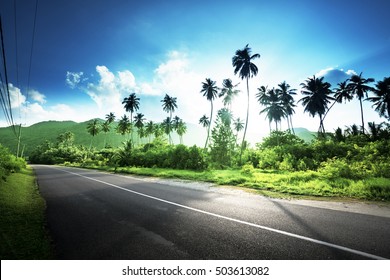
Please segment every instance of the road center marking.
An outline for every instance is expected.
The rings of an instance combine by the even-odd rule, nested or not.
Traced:
[[[52,168],[90,180],[113,187],[121,190],[141,196],[158,201],[179,207],[193,211],[226,220],[249,226],[265,230],[287,236],[303,240],[314,243],[333,248],[355,254],[372,259],[381,260],[386,260],[388,259],[379,256],[357,250],[346,247],[323,241],[280,230],[260,225],[254,223],[248,222],[233,218],[210,212],[188,206],[170,201],[138,192],[128,189],[103,181],[76,173],[72,172],[62,169],[52,167]]]

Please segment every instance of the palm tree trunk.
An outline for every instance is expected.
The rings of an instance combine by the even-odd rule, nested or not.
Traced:
[[[363,113],[362,101],[360,97],[359,99],[360,105],[361,114],[362,128],[362,133],[365,134],[364,118]]]
[[[294,135],[295,135],[294,127],[293,126],[292,119],[291,115],[289,116],[291,127],[291,129]]]
[[[241,166],[242,164],[242,155],[244,147],[245,139],[247,130],[249,114],[249,79],[250,78],[246,77],[247,91],[247,110],[245,126],[244,131],[241,147],[240,158],[239,160]]]
[[[213,104],[212,100],[210,100],[211,104],[211,109],[210,118],[209,125],[208,129],[207,136],[204,149],[205,151],[207,148],[207,146],[209,137],[210,129],[212,122],[213,108]]]

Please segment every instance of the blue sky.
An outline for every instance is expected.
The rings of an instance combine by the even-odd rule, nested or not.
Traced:
[[[272,87],[285,80],[299,91],[299,84],[312,75],[324,75],[333,83],[339,82],[350,74],[363,72],[363,76],[380,80],[390,75],[390,19],[388,15],[390,2],[385,0],[357,1],[334,0],[322,1],[260,1],[198,1],[66,0],[39,0],[33,50],[29,93],[27,86],[35,1],[16,0],[16,18],[18,67],[16,67],[16,48],[14,14],[14,0],[3,0],[0,5],[3,24],[9,81],[12,85],[13,104],[15,121],[28,125],[43,120],[68,120],[83,121],[97,117],[102,118],[111,111],[120,116],[125,113],[120,103],[130,92],[136,92],[141,99],[140,110],[148,120],[160,121],[167,115],[162,110],[160,101],[165,93],[177,97],[179,107],[175,113],[189,123],[196,123],[203,114],[209,115],[209,103],[200,95],[201,83],[206,78],[211,78],[221,85],[224,78],[232,78],[235,83],[241,82],[233,73],[231,59],[236,50],[249,44],[253,52],[262,55],[256,62],[260,73],[250,81],[251,99],[251,114],[249,122],[250,137],[255,141],[268,132],[268,122],[258,113],[261,109],[254,97],[258,87],[265,85]],[[354,100],[345,106],[335,106],[325,122],[325,127],[328,131],[360,122],[358,99]],[[304,113],[300,104],[296,109],[295,126],[318,130],[318,120]],[[242,82],[239,87],[242,91],[233,108],[236,117],[245,118],[245,86]],[[367,102],[365,106],[366,121],[382,121]],[[7,125],[1,113],[0,126]],[[216,101],[216,110],[222,105]]]

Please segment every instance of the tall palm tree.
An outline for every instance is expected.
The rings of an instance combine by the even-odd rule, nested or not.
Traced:
[[[374,102],[372,106],[375,106],[375,111],[377,111],[381,117],[384,117],[390,120],[390,77],[385,77],[382,81],[378,81],[373,92],[375,96],[371,97],[368,98],[369,101]]]
[[[278,87],[276,90],[279,96],[281,103],[284,108],[286,114],[287,122],[289,130],[290,130],[295,134],[292,121],[292,116],[295,112],[294,107],[296,107],[293,95],[296,95],[296,89],[290,89],[290,85],[288,84],[284,81],[278,85]]]
[[[362,127],[363,135],[365,132],[364,119],[363,112],[362,99],[365,95],[367,98],[368,92],[373,91],[375,89],[367,84],[374,82],[375,80],[372,78],[367,78],[367,79],[362,77],[362,73],[358,74],[360,75],[353,75],[349,80],[348,89],[352,95],[354,95],[359,99],[360,105],[361,115]]]
[[[258,68],[252,61],[257,58],[260,58],[260,55],[258,54],[251,55],[251,48],[247,45],[243,48],[245,49],[237,50],[232,59],[232,64],[234,68],[234,73],[236,76],[237,72],[242,80],[246,79],[247,91],[247,110],[245,126],[244,131],[241,148],[240,157],[240,164],[241,162],[243,149],[244,147],[246,133],[248,124],[249,112],[249,78],[256,76],[258,72]]]
[[[213,100],[217,97],[218,89],[216,85],[216,82],[210,79],[211,78],[206,78],[205,82],[202,82],[202,88],[200,92],[201,93],[203,93],[203,96],[207,98],[208,101],[210,101],[211,107],[211,109],[209,121],[207,136],[204,149],[206,150],[209,137],[211,124],[212,123],[213,109]]]
[[[170,126],[173,125],[172,124],[172,114],[175,110],[176,107],[177,109],[177,99],[176,97],[172,97],[167,94],[166,94],[163,100],[161,100],[163,108],[164,111],[170,114],[169,117],[170,122],[166,124]],[[172,130],[172,128],[170,127],[169,128],[168,130],[170,131],[168,135],[169,139],[169,143],[172,144],[172,141],[170,133]]]
[[[182,119],[180,119],[176,126],[176,131],[180,138],[180,144],[183,144],[183,136],[187,131],[187,126],[185,122],[184,123]]]
[[[137,128],[138,138],[138,144],[140,144],[141,135],[143,131],[142,130],[144,125],[145,117],[144,119],[144,114],[140,113],[137,113],[134,117],[134,122],[135,122],[134,126]]]
[[[223,103],[225,107],[229,106],[230,111],[231,109],[231,107],[234,97],[237,96],[240,91],[241,90],[235,89],[238,85],[239,84],[233,85],[233,84],[231,79],[224,79],[223,82],[223,86],[219,95],[219,97],[223,97]]]
[[[108,121],[104,121],[106,122],[103,122],[101,128],[104,133],[105,133],[104,142],[103,148],[104,147],[106,147],[106,142],[107,134],[110,130],[110,126]]]
[[[93,122],[88,123],[87,128],[88,133],[92,136],[89,149],[91,150],[92,146],[92,142],[94,137],[99,134],[100,130],[100,124],[98,119],[95,119],[91,121]]]
[[[121,135],[125,135],[129,133],[131,130],[131,123],[129,119],[126,115],[123,115],[121,119],[119,121],[117,127],[117,132],[121,134]]]
[[[274,89],[266,90],[265,94],[263,91],[265,87],[261,87],[259,92],[256,96],[258,97],[258,102],[265,107],[264,109],[260,111],[260,115],[261,114],[265,112],[270,124],[273,120],[275,123],[275,128],[277,132],[278,130],[278,123],[280,123],[282,118],[286,117],[287,115],[285,108],[282,103],[280,96],[276,90]]]
[[[163,120],[162,125],[161,123],[164,132],[169,138],[169,144],[173,144],[170,134],[171,134],[173,128],[172,123],[172,119],[169,117],[167,117],[167,118]]]
[[[333,90],[334,94],[334,100],[333,104],[329,107],[324,115],[323,119],[323,121],[333,106],[337,103],[342,103],[344,100],[345,102],[350,101],[353,99],[353,95],[350,92],[348,88],[348,80],[347,80],[339,83],[338,82],[338,87]]]
[[[302,90],[301,93],[306,96],[299,100],[298,102],[301,102],[304,107],[304,111],[307,112],[314,117],[318,115],[320,119],[320,124],[318,132],[321,133],[325,133],[325,130],[323,122],[323,117],[326,112],[328,108],[328,103],[335,99],[329,95],[333,92],[330,90],[331,84],[323,81],[324,77],[318,78],[313,75],[313,78],[309,78],[303,83],[301,83]]]
[[[113,112],[108,113],[110,114],[106,114],[106,118],[105,118],[107,122],[109,125],[114,122],[116,117]]]
[[[154,131],[155,125],[153,121],[149,121],[146,125],[145,127],[146,129],[145,128],[146,137],[150,138],[149,139],[149,144],[151,141],[151,135],[153,135]]]
[[[131,93],[129,96],[129,97],[124,98],[122,104],[124,104],[124,109],[125,107],[126,112],[130,112],[130,124],[131,134],[133,133],[133,128],[132,130],[133,124],[133,118],[132,114],[139,109],[140,99],[141,98],[136,97],[136,93]],[[132,142],[133,140],[133,135],[131,135],[131,140]]]
[[[239,118],[238,118],[234,120],[233,125],[234,129],[236,132],[236,133],[235,137],[236,141],[235,145],[237,146],[238,134],[244,127],[244,125],[243,121]]]

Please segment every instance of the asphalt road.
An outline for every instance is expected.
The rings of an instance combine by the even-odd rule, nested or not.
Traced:
[[[40,191],[47,204],[47,223],[54,242],[58,259],[169,259],[252,259],[373,259],[390,258],[390,217],[385,215],[371,215],[296,204],[281,200],[271,199],[256,195],[199,184],[191,184],[152,179],[146,179],[81,169],[54,166],[34,165]]]

